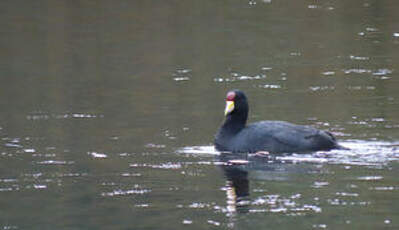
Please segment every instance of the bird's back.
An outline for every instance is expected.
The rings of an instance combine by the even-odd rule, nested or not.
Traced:
[[[305,152],[323,150],[329,150],[335,148],[337,144],[334,137],[327,132],[315,129],[315,128],[308,126],[297,125],[281,121],[263,121],[250,124],[243,129],[228,141],[226,148],[230,151],[235,152],[248,152],[267,151],[272,153],[293,152]]]

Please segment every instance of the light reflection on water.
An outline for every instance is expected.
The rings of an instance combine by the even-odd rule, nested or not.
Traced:
[[[250,186],[251,183],[262,181],[276,182],[295,181],[294,177],[301,176],[331,174],[325,165],[342,165],[345,169],[350,170],[352,166],[359,167],[371,167],[375,169],[388,168],[390,163],[399,160],[399,142],[385,142],[352,140],[340,143],[351,150],[335,150],[328,152],[318,152],[311,154],[294,154],[274,156],[264,156],[240,154],[219,153],[211,146],[192,146],[179,149],[178,153],[215,156],[216,162],[222,169],[227,180],[225,186],[221,188],[226,194],[226,206],[215,206],[214,209],[233,217],[238,213],[279,213],[288,216],[303,216],[320,213],[327,209],[326,205],[335,206],[367,207],[373,202],[362,197],[362,193],[358,189],[358,185],[352,184],[345,185],[350,189],[339,190],[327,198],[306,194],[302,194],[300,190],[292,194],[270,194],[267,189]],[[309,187],[316,195],[318,190],[326,190],[331,186],[330,182],[316,179]],[[358,182],[379,182],[385,177],[378,176],[359,176],[352,179]],[[399,187],[391,184],[390,186],[370,186],[368,190],[390,191],[399,189]],[[231,221],[227,226],[234,225]],[[347,219],[347,223],[352,222]]]
[[[399,161],[399,142],[368,141],[356,140],[349,140],[339,143],[350,150],[342,150],[322,151],[310,154],[295,154],[271,155],[269,163],[276,161],[282,162],[293,163],[303,162],[318,163],[340,164],[347,165],[361,165],[365,166],[376,165],[385,165],[392,161]],[[220,153],[215,150],[213,146],[191,146],[182,148],[177,151],[179,153],[206,155],[219,155]],[[253,154],[249,154],[250,158]]]
[[[55,193],[76,185],[82,186],[86,181],[90,181],[89,186],[98,187],[90,196],[102,199],[106,203],[112,203],[122,199],[131,202],[129,206],[135,210],[142,212],[170,209],[182,210],[187,215],[179,215],[182,225],[194,225],[200,223],[231,228],[241,224],[241,215],[252,215],[254,219],[265,213],[273,216],[300,217],[319,215],[324,216],[336,207],[349,207],[356,210],[364,207],[369,209],[374,207],[375,201],[364,193],[383,193],[396,192],[399,188],[392,180],[389,175],[391,164],[399,160],[398,142],[348,140],[340,143],[351,150],[335,150],[327,152],[322,151],[310,154],[265,155],[220,153],[211,146],[190,146],[179,148],[167,157],[163,157],[166,146],[159,148],[157,143],[146,146],[156,150],[143,155],[143,157],[158,156],[159,160],[138,161],[135,154],[106,154],[99,151],[92,151],[81,155],[87,159],[60,160],[65,151],[59,152],[57,147],[48,147],[42,152],[35,147],[23,148],[24,141],[19,138],[6,138],[7,143],[13,143],[19,146],[7,146],[9,150],[17,149],[13,155],[3,154],[3,157],[14,159],[20,157],[30,159],[35,169],[34,172],[16,174],[12,177],[0,177],[0,193],[5,195],[10,194],[46,192]],[[125,160],[127,168],[113,172],[83,172],[78,166],[87,161],[102,164],[119,159]],[[215,177],[217,182],[212,189],[201,187],[201,180]],[[206,213],[214,218],[199,219],[195,217],[199,213]],[[164,200],[164,196],[180,197],[176,201]],[[343,217],[348,224],[355,220],[350,217]],[[391,223],[392,215],[387,214],[384,219]],[[340,180],[335,177],[342,174],[342,170],[347,171]],[[224,201],[219,199],[220,193],[224,193]],[[322,229],[323,223],[314,223]],[[167,181],[162,181],[163,174]],[[175,154],[175,160],[170,155]],[[166,201],[166,206],[160,205]],[[191,192],[194,196],[186,195]],[[197,193],[206,193],[198,196]]]
[[[143,152],[112,152],[92,149],[78,154],[68,148],[62,148],[56,145],[40,146],[44,138],[40,137],[6,137],[2,138],[4,146],[1,157],[15,163],[23,172],[16,172],[0,177],[0,194],[6,195],[26,193],[36,196],[40,193],[63,194],[62,190],[84,188],[89,191],[90,197],[111,206],[120,200],[127,200],[129,208],[142,213],[173,209],[182,225],[190,225],[203,224],[233,228],[242,224],[242,215],[249,215],[256,219],[265,214],[271,215],[276,218],[291,217],[302,218],[315,215],[322,218],[336,208],[346,207],[355,210],[380,208],[370,194],[381,196],[385,193],[395,193],[399,188],[392,178],[392,165],[399,160],[399,142],[355,140],[346,139],[340,143],[351,150],[341,150],[323,151],[306,154],[260,155],[219,153],[212,145],[172,148],[166,144],[153,141],[142,146]],[[391,127],[390,121],[381,117],[363,118],[353,117],[346,125],[374,128],[382,125]],[[32,122],[51,119],[103,119],[101,115],[78,115],[63,115],[30,117]],[[352,137],[343,129],[314,117],[307,119],[318,126],[329,127],[338,137]],[[180,136],[167,129],[161,131],[162,135],[173,141]],[[98,169],[119,161],[123,169],[102,170]],[[383,218],[384,224],[391,225],[394,218],[390,213],[386,213]],[[349,225],[356,221],[355,217],[341,216],[342,221]],[[119,143],[123,138],[112,136],[108,138],[113,143]],[[324,223],[314,222],[312,228],[325,228]],[[202,219],[196,218],[198,213],[205,213],[208,218]],[[208,188],[210,178],[216,180],[212,188]]]
[[[2,30],[0,60],[0,205],[0,229],[181,229],[185,228],[278,229],[398,229],[398,112],[397,54],[399,46],[397,1],[292,1],[288,0],[208,1],[111,1],[99,0],[94,4],[87,1],[22,1],[5,1],[1,2],[0,26]],[[227,90],[238,87],[247,93],[251,107],[250,120],[282,120],[314,126],[332,132],[351,150],[269,156],[220,154],[209,144],[223,117],[223,99]]]
[[[253,154],[249,156],[220,153],[214,150],[212,146],[197,146],[181,148],[178,152],[189,154],[216,156],[216,161],[225,162],[219,165],[223,171],[226,178],[226,185],[220,189],[226,193],[226,202],[225,206],[214,205],[215,212],[223,212],[229,219],[225,226],[235,226],[237,215],[245,213],[252,215],[257,215],[261,213],[277,214],[294,217],[318,215],[334,207],[371,208],[374,202],[368,199],[359,188],[365,186],[357,183],[371,182],[367,190],[391,191],[399,188],[392,184],[385,186],[376,186],[371,184],[385,179],[383,176],[355,176],[348,185],[347,176],[340,182],[329,177],[336,173],[326,165],[341,165],[347,170],[351,170],[351,167],[362,167],[379,166],[387,169],[390,162],[399,160],[398,143],[357,141],[347,141],[341,144],[352,149],[350,150],[337,150],[329,152],[320,152],[305,155],[295,154],[273,157],[260,157]],[[297,177],[310,177],[313,182],[299,190],[275,192],[270,188],[275,184],[279,186],[302,180]],[[246,159],[247,163],[234,164],[236,157]],[[314,224],[312,228],[326,228],[326,224]],[[345,220],[346,225],[353,221],[349,215]],[[343,186],[334,189],[334,184],[343,182]],[[329,195],[318,192],[320,191],[330,191]],[[391,216],[385,220],[390,223]],[[304,180],[305,184],[310,182]],[[268,184],[263,183],[268,180]]]

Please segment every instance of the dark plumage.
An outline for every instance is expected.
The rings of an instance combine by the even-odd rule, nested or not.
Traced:
[[[239,152],[256,153],[254,152],[265,151],[272,153],[289,153],[296,152],[296,153],[336,149],[344,148],[338,144],[331,133],[308,126],[297,125],[282,121],[262,121],[246,125],[249,109],[247,99],[244,93],[238,90],[228,92],[226,100],[226,107],[225,111],[226,119],[216,135],[215,142],[215,146],[218,151]]]

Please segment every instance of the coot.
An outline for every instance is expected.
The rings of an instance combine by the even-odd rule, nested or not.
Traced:
[[[219,151],[226,151],[236,153],[242,152],[251,153],[261,152],[278,153],[299,153],[323,150],[340,149],[344,148],[337,143],[335,138],[331,133],[308,126],[297,125],[282,121],[262,121],[246,125],[249,107],[245,94],[239,90],[232,90],[227,93],[225,112],[226,117],[225,121],[218,131],[215,138],[215,148]]]

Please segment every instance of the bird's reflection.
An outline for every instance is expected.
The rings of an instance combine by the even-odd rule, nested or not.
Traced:
[[[232,214],[238,212],[247,212],[250,202],[249,195],[250,195],[249,190],[248,169],[247,171],[246,166],[247,161],[245,156],[245,158],[235,155],[227,154],[223,154],[219,155],[217,160],[224,163],[220,165],[227,180],[225,189],[226,191],[227,204],[226,208],[228,213]]]
[[[248,207],[250,203],[249,194],[249,187],[248,172],[239,168],[239,167],[232,165],[226,165],[221,167],[222,168],[227,179],[226,184],[227,209],[228,212],[233,213],[238,212],[236,211],[242,212],[246,212]]]
[[[226,178],[226,184],[227,212],[231,214],[238,213],[245,213],[249,211],[251,203],[250,196],[250,183],[249,176],[251,172],[251,178],[256,180],[273,181],[282,181],[289,180],[290,176],[309,172],[309,170],[314,170],[313,166],[304,164],[300,165],[287,162],[278,161],[274,156],[266,157],[262,157],[232,154],[226,153],[221,153],[217,158],[218,161],[222,163],[220,166]]]

